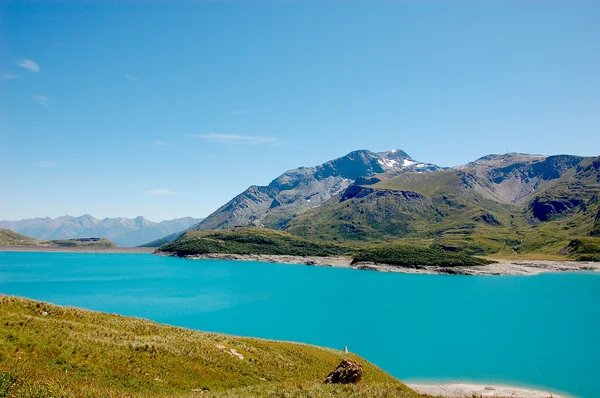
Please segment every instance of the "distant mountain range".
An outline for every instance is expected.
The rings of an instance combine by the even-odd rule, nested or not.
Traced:
[[[203,220],[198,218],[187,217],[159,222],[151,222],[143,217],[129,218],[107,218],[100,220],[88,215],[84,215],[79,217],[65,216],[54,218],[39,218],[16,221],[0,221],[0,229],[8,229],[23,235],[37,239],[48,240],[83,238],[107,238],[121,247],[137,246],[186,229]]]
[[[443,168],[429,163],[417,161],[399,149],[378,153],[361,150],[314,167],[303,167],[286,172],[266,186],[252,186],[231,200],[190,230],[207,230],[246,226],[254,226],[284,230],[304,237],[338,240],[391,240],[402,239],[437,245],[452,250],[466,249],[474,253],[525,253],[535,251],[555,254],[570,249],[566,246],[574,238],[596,239],[600,234],[600,158],[565,155],[548,156],[511,153],[485,156],[467,164],[451,168]]]

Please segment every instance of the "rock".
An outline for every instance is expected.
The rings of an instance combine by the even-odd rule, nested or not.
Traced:
[[[239,353],[234,349],[230,349],[231,354],[237,357],[238,359],[243,360],[244,358],[243,354]]]
[[[348,384],[352,383],[353,384],[357,383],[362,377],[362,364],[343,359],[336,369],[327,376],[324,381],[325,384],[335,383]]]

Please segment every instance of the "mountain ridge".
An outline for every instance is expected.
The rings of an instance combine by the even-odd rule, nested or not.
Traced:
[[[54,218],[46,217],[40,217],[15,221],[0,221],[0,228],[9,229],[18,233],[32,238],[46,240],[86,238],[93,237],[109,239],[121,247],[136,246],[171,234],[186,229],[203,219],[186,217],[158,222],[153,222],[141,216],[132,219],[123,217],[97,219],[88,214],[77,217],[67,215]]]

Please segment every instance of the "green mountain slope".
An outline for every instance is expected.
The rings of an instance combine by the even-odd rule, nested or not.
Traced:
[[[101,397],[196,397],[202,394],[237,396],[299,396],[305,391],[314,391],[313,396],[328,394],[339,396],[377,396],[416,397],[420,396],[382,370],[354,354],[302,344],[239,337],[188,330],[140,319],[58,306],[31,300],[0,295],[0,389],[0,395],[4,397]],[[323,386],[323,380],[344,358],[361,362],[363,366],[363,379],[355,386]]]

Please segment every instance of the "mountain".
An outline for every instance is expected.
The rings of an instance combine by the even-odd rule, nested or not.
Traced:
[[[278,229],[284,229],[288,222],[299,214],[318,207],[346,189],[358,179],[369,177],[378,173],[425,172],[440,170],[438,166],[413,160],[408,154],[400,150],[391,150],[386,152],[374,153],[367,150],[359,150],[314,167],[302,167],[288,171],[276,178],[267,186],[252,186],[221,207],[192,229],[201,230],[212,230],[243,226],[257,226]]]
[[[22,220],[18,221],[0,221],[0,228],[9,229],[23,235],[38,239],[48,240],[82,238],[94,237],[110,239],[121,247],[135,246],[184,230],[202,220],[196,218],[188,217],[158,222],[152,222],[140,216],[134,219],[124,218],[107,218],[100,220],[89,215],[85,215],[80,217],[64,216],[53,219],[48,217]]]
[[[266,186],[251,186],[190,230],[207,230],[246,226],[256,226],[283,230],[306,238],[343,241],[388,241],[401,239],[409,243],[416,242],[439,246],[448,250],[466,250],[472,253],[486,254],[503,253],[510,255],[533,253],[555,255],[599,246],[600,237],[600,158],[565,155],[548,156],[512,153],[487,155],[469,163],[451,168],[442,168],[429,163],[415,161],[403,151],[395,150],[379,153],[361,150],[314,167],[303,167],[286,172]]]
[[[296,217],[288,223],[286,230],[301,236],[320,237],[324,239],[367,240],[414,239],[444,246],[449,249],[467,249],[477,253],[527,253],[545,248],[548,254],[558,254],[573,238],[595,236],[599,231],[600,193],[600,158],[594,158],[566,155],[548,156],[517,154],[489,155],[463,166],[426,173],[409,172],[397,175],[382,173],[371,178],[372,182],[358,181],[319,207]]]

